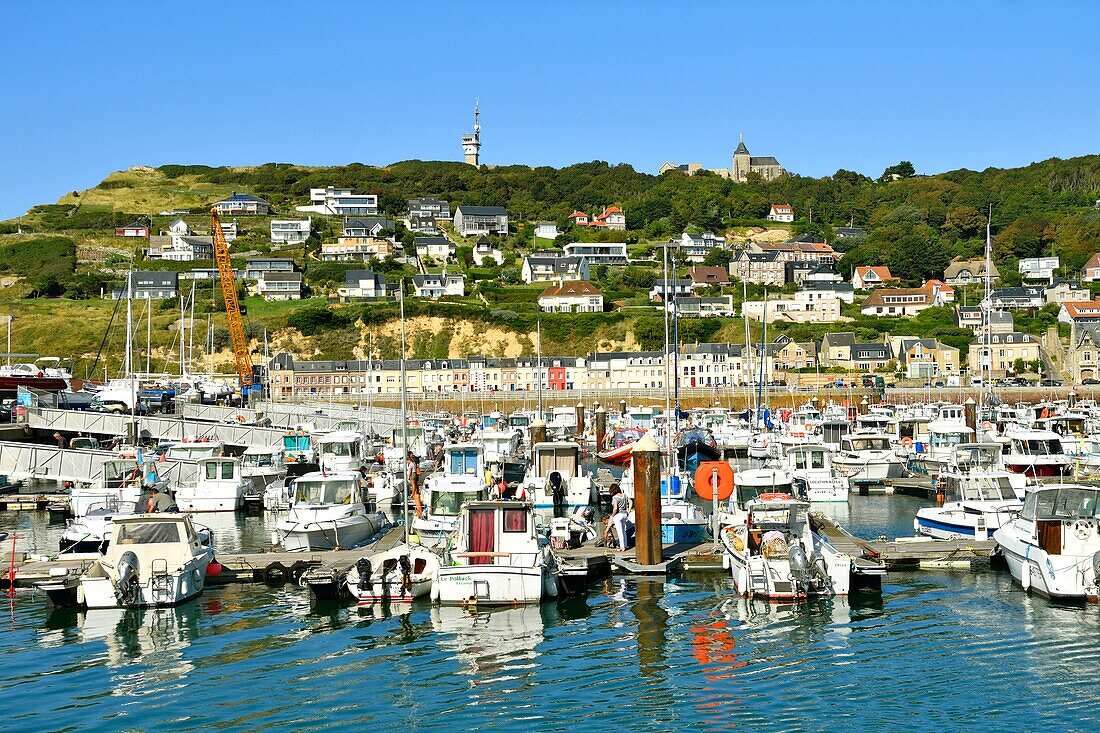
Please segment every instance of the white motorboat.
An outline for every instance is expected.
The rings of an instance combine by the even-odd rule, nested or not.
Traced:
[[[1072,474],[1071,457],[1064,452],[1060,435],[1050,431],[1030,430],[1009,430],[1005,433],[1004,462],[1007,470],[1034,478],[1059,480]]]
[[[81,576],[73,575],[65,568],[52,569],[50,579],[36,584],[54,605],[94,608],[127,608],[177,605],[201,593],[205,585],[208,566],[213,558],[213,551],[201,544],[188,516],[180,514],[145,514],[114,517],[113,539],[103,557],[92,561],[90,566]]]
[[[537,442],[531,449],[532,458],[531,467],[524,479],[521,493],[538,508],[552,508],[556,506],[555,496],[559,496],[562,507],[570,513],[589,504],[592,496],[593,483],[590,477],[583,475],[581,469],[580,446],[572,442]]]
[[[538,537],[535,526],[534,505],[530,502],[502,501],[469,501],[462,506],[454,547],[449,551],[444,564],[439,567],[432,591],[432,599],[445,604],[494,605],[513,605],[538,602],[543,598],[552,598],[558,595],[557,562],[547,540]]]
[[[446,545],[447,538],[455,529],[462,504],[467,501],[485,498],[487,487],[485,479],[484,447],[474,443],[453,443],[444,447],[442,469],[428,477],[421,493],[426,505],[412,521],[412,528],[422,543],[432,547]]]
[[[359,486],[358,473],[343,473],[327,474],[312,471],[296,479],[292,485],[293,502],[286,517],[277,520],[274,538],[287,551],[325,550],[354,548],[378,533],[386,524],[385,516],[365,505]]]
[[[346,579],[346,586],[351,596],[360,604],[385,603],[410,603],[417,598],[424,597],[430,593],[433,581],[440,564],[440,557],[429,549],[415,544],[402,544],[388,550],[366,557],[359,558],[348,572]]]
[[[154,484],[161,492],[168,491],[168,482],[160,477],[152,484],[145,484],[151,466],[137,463],[135,459],[112,459],[104,462],[101,474],[89,483],[76,483],[70,490],[69,504],[72,515],[77,518],[83,517],[87,512],[95,508],[132,512],[141,500],[143,491]]]
[[[168,460],[196,460],[204,458],[223,456],[225,452],[223,443],[215,438],[196,437],[187,439],[169,445],[165,454]]]
[[[855,433],[840,437],[840,451],[833,456],[833,463],[839,473],[855,483],[880,483],[892,478],[900,478],[903,474],[903,463],[894,450],[888,435],[879,433]]]
[[[809,504],[786,496],[765,496],[746,503],[745,522],[723,528],[720,539],[726,551],[724,560],[731,572],[735,589],[742,596],[784,600],[824,596],[847,595],[850,587],[853,558],[836,550],[813,531],[808,516]]]
[[[942,506],[923,507],[917,511],[914,521],[914,528],[918,534],[939,539],[972,538],[976,540],[984,540],[1021,510],[1024,487],[1021,476],[1004,470],[1000,457],[1000,445],[995,443],[970,443],[957,445],[947,465],[940,472],[937,485],[945,500]]]
[[[316,441],[317,460],[321,471],[333,473],[357,471],[364,463],[365,448],[363,435],[361,432],[345,430],[335,430],[317,436]]]
[[[956,446],[963,443],[974,442],[974,430],[968,427],[965,423],[953,420],[934,420],[928,423],[929,442],[915,442],[910,447],[912,451],[909,457],[909,465],[916,473],[934,477],[947,465]]]
[[[251,488],[246,496],[263,496],[268,486],[274,484],[281,484],[286,474],[286,469],[282,447],[272,447],[250,446],[242,454],[240,467],[242,476],[251,483]]]
[[[241,474],[240,459],[229,457],[204,458],[197,461],[197,473],[194,481],[181,484],[176,490],[175,500],[180,510],[186,512],[236,511],[242,507],[245,494],[253,485]]]
[[[792,448],[784,455],[784,463],[792,478],[792,484],[796,497],[812,502],[847,502],[850,491],[850,483],[848,478],[836,474],[833,469],[831,451],[821,445],[805,445]]]
[[[487,465],[493,466],[517,460],[523,440],[522,434],[518,431],[508,431],[485,429],[479,433],[478,438],[485,448],[485,460]]]
[[[1014,580],[1025,589],[1053,599],[1097,602],[1100,583],[1100,488],[1073,484],[1050,484],[1036,487],[1029,491],[1020,514],[993,533]]]

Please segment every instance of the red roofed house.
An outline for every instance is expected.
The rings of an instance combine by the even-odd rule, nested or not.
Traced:
[[[1082,327],[1100,325],[1100,299],[1091,301],[1063,302],[1061,306],[1057,320],[1071,325],[1071,343],[1075,342]]]
[[[621,208],[615,206],[605,207],[603,212],[595,217],[594,224],[598,222],[604,226],[609,230],[618,230],[622,231],[626,229],[626,220],[625,215]]]
[[[936,291],[922,288],[918,289],[894,289],[882,288],[874,291],[863,303],[860,311],[864,315],[895,317],[903,317],[914,316],[925,309],[936,305]]]
[[[730,281],[726,269],[719,266],[695,266],[690,269],[689,274],[692,288],[701,287],[705,287],[715,285],[720,286],[729,285]]]
[[[922,289],[928,290],[932,290],[936,301],[936,305],[943,305],[949,303],[953,303],[955,299],[954,290],[950,285],[947,285],[939,280],[933,279],[927,281],[922,285]]]
[[[1083,268],[1081,282],[1100,282],[1100,252],[1090,257]]]
[[[766,218],[768,221],[787,222],[793,222],[795,218],[793,208],[790,204],[772,204],[769,213]]]
[[[589,215],[579,211],[575,211],[567,217],[569,221],[573,223],[576,226],[589,226]]]
[[[599,313],[604,311],[604,301],[602,293],[589,282],[582,280],[576,280],[557,283],[550,286],[538,296],[538,305],[543,312],[563,313]]]
[[[890,272],[888,266],[860,266],[855,268],[852,278],[853,287],[858,290],[866,290],[882,286],[893,280],[897,280]]]

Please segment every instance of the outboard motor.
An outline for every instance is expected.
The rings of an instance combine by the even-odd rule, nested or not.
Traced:
[[[810,570],[815,582],[820,589],[829,588],[831,585],[831,579],[828,573],[824,558],[820,554],[815,554],[811,559]]]
[[[373,590],[371,578],[372,572],[372,566],[369,559],[361,557],[355,563],[356,570],[359,576],[358,586],[361,591],[369,591]]]
[[[128,605],[135,602],[136,591],[138,583],[138,559],[133,551],[127,551],[121,555],[117,567],[119,577],[116,586],[116,596],[121,604]]]
[[[411,572],[411,564],[408,555],[401,555],[398,560],[399,566],[401,571],[402,585],[405,589],[411,591],[412,587]]]
[[[788,553],[789,564],[792,577],[796,579],[803,585],[808,584],[810,576],[809,562],[801,544],[796,542],[790,546]]]
[[[1097,551],[1092,558],[1092,562],[1094,573],[1094,584],[1100,588],[1100,551]]]
[[[559,471],[552,471],[548,477],[548,482],[551,492],[554,507],[556,511],[560,510],[564,505],[565,494],[564,483],[564,479]]]

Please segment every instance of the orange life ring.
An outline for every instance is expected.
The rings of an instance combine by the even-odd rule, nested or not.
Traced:
[[[734,487],[734,473],[733,468],[729,463],[722,461],[702,461],[698,466],[694,475],[694,486],[696,494],[705,501],[713,501],[716,495],[719,501],[725,501],[732,495]],[[717,486],[713,485],[716,478]]]
[[[773,492],[760,494],[757,498],[762,501],[791,500],[791,495],[787,493]]]
[[[913,444],[912,438],[908,437],[904,437],[901,441],[902,445],[907,448],[911,447]]]
[[[987,431],[992,429],[993,427],[992,423],[989,421],[984,421],[980,424],[982,429]]]

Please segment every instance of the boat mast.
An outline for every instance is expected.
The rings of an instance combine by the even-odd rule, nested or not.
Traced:
[[[193,346],[194,324],[195,292],[196,283],[192,280],[192,285],[190,303],[190,328],[188,333],[187,366],[189,371],[193,358]]]
[[[757,386],[757,420],[756,420],[758,427],[762,419],[764,400],[763,392],[764,372],[766,357],[765,352],[766,344],[767,322],[767,311],[768,295],[765,289],[764,296],[764,301],[762,327],[762,333],[760,345],[760,351],[759,374]]]
[[[409,484],[408,461],[407,457],[409,452],[408,433],[407,406],[406,347],[404,301],[404,282],[402,277],[399,293],[399,304],[401,339],[400,370],[401,382],[401,418],[403,450],[405,455],[401,457],[402,475],[404,491],[404,503],[403,515],[405,530],[405,543],[409,542]]]
[[[131,399],[131,416],[132,420],[136,415],[137,387],[136,379],[133,373],[133,355],[132,351],[133,331],[133,316],[132,309],[133,271],[131,267],[127,277],[126,339],[124,362],[124,372],[129,384]]]
[[[983,359],[980,367],[982,375],[982,383],[979,396],[978,421],[980,424],[987,389],[992,390],[991,382],[992,362],[990,329],[991,287],[991,232],[992,202],[988,209],[985,254],[984,294],[982,312],[982,327],[984,348],[982,349]]]
[[[743,287],[743,302],[742,306],[744,319],[745,341],[745,346],[742,358],[742,374],[747,375],[746,384],[749,394],[749,406],[754,412],[758,409],[755,400],[755,392],[752,388],[752,377],[753,373],[752,364],[752,349],[751,345],[749,317],[745,305],[747,301],[747,279],[742,281]]]
[[[147,337],[146,360],[146,374],[151,374],[151,298],[147,298]]]
[[[544,420],[543,412],[542,391],[542,385],[543,375],[541,361],[541,317],[537,317],[536,345],[536,370],[537,392],[537,408],[539,420]]]
[[[368,382],[367,401],[368,421],[369,429],[374,432],[373,419],[372,397],[373,385],[372,374],[373,368],[373,332],[369,336],[368,361],[368,367],[367,376]]]
[[[179,297],[180,300],[181,326],[179,330],[179,372],[181,381],[185,374],[185,350],[187,322],[187,315],[185,307],[185,298],[181,291]]]
[[[667,240],[663,248],[663,288],[661,301],[664,309],[664,351],[663,358],[665,377],[665,408],[664,412],[665,418],[665,448],[669,457],[672,455],[673,445],[671,410],[671,400],[672,380],[676,378],[672,370],[669,346],[670,340],[669,313],[668,302],[669,296],[668,259],[668,244]]]

